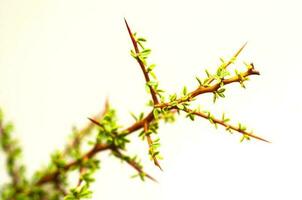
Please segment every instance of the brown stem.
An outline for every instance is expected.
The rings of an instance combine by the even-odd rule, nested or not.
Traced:
[[[136,54],[139,54],[140,52],[136,41],[128,24],[126,20],[127,19],[124,19],[128,32],[135,50]],[[138,56],[137,59],[136,59],[138,63],[139,64],[145,78],[145,82],[146,80],[147,84],[150,80],[149,76],[146,70],[146,67],[142,61]],[[157,96],[155,90],[149,84],[148,86],[155,106],[156,105],[159,103]]]
[[[145,123],[151,123],[154,119],[153,111],[151,111],[146,117],[141,120],[136,122],[127,128],[122,131],[122,132],[126,132],[128,135],[144,127]],[[80,160],[85,159],[85,157],[91,158],[92,157],[99,152],[110,149],[111,147],[110,145],[106,144],[98,144],[95,146],[80,159]],[[215,91],[219,88],[220,84],[218,83],[208,87],[200,87],[193,91],[189,93],[192,97],[195,97],[201,94]],[[40,179],[37,183],[39,185],[49,182],[53,181],[59,174],[60,172],[58,169],[57,171],[47,174]],[[240,77],[236,76],[233,77],[228,79],[222,80],[225,85],[236,82],[240,82]],[[249,69],[249,70],[241,74],[242,77],[246,77],[252,75],[259,75],[259,72],[253,69]],[[65,171],[69,170],[72,166],[76,166],[79,162],[79,160],[76,160],[66,165],[64,168]],[[170,103],[158,104],[160,105],[154,107],[166,108],[171,106],[171,102]],[[100,126],[100,124],[96,120],[90,119],[93,123]],[[265,141],[267,141],[259,137],[254,137],[254,138]],[[175,107],[171,107],[170,109],[175,109]],[[182,100],[178,100],[179,104]],[[251,136],[252,137],[255,135]]]
[[[40,179],[37,181],[36,185],[41,185],[50,182],[54,181],[59,175],[61,172],[61,170],[63,171],[67,171],[71,168],[82,162],[83,160],[88,159],[92,157],[99,152],[107,150],[111,148],[111,146],[106,144],[96,144],[92,149],[85,154],[82,158],[71,162],[67,164],[61,169],[53,172],[45,175]]]
[[[126,156],[119,151],[118,149],[114,148],[112,148],[112,151],[116,153],[114,154],[121,159],[125,161],[132,167],[140,174],[144,174],[146,177],[155,182],[157,182],[157,180],[145,172],[143,170],[139,163],[136,162],[132,159],[125,159]]]
[[[209,87],[205,87],[201,86],[191,93],[190,94],[191,97],[193,98],[201,94],[206,93],[213,92],[217,90],[220,87],[221,83],[217,83]],[[222,82],[225,86],[226,85],[236,82],[240,82],[241,81],[241,77],[237,76],[234,76],[234,77],[227,79],[222,80]],[[260,73],[253,68],[249,69],[245,72],[240,75],[244,78],[251,75],[260,75]]]
[[[221,87],[221,83],[216,83],[211,86],[207,87],[203,86],[200,86],[196,89],[188,94],[189,98],[187,99],[179,98],[181,99],[176,100],[177,104],[189,101],[195,97],[202,94],[207,93],[211,93],[216,91]],[[233,76],[233,77],[227,79],[223,79],[222,82],[225,86],[226,85],[236,82],[240,82],[241,81],[241,77],[237,76]],[[245,72],[241,73],[241,75],[243,78],[247,77],[251,75],[259,75],[260,73],[253,68],[252,68],[250,69],[249,69]],[[169,103],[162,103],[155,106],[157,108],[163,108],[167,107],[172,106],[172,102],[167,102]]]
[[[63,153],[63,155],[67,155],[72,149],[79,145],[84,137],[89,134],[94,126],[94,124],[93,122],[89,122],[86,127],[79,131],[73,139],[67,146],[64,150]],[[93,118],[97,120],[98,121],[100,121],[108,111],[109,109],[109,104],[108,97],[105,102],[104,109]]]
[[[238,51],[234,54],[232,58],[230,58],[228,62],[223,66],[225,70],[229,65],[231,65],[233,63],[233,59],[236,59],[243,50],[247,44],[247,42],[245,42]],[[210,78],[210,81],[209,79],[208,84],[211,84],[214,80],[214,78]]]
[[[266,142],[270,143],[271,142],[258,136],[248,132],[244,130],[242,130],[238,127],[236,127],[232,125],[228,124],[225,122],[223,120],[212,117],[211,116],[211,120],[216,124],[220,124],[220,125],[232,130],[236,131],[244,135],[246,135],[253,138]],[[206,119],[209,119],[208,113],[203,112],[199,111],[196,111],[186,108],[184,111],[190,114],[193,114]]]

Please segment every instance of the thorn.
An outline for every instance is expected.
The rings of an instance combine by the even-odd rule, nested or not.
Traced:
[[[97,121],[93,119],[88,117],[89,120],[93,123],[101,127],[103,127],[103,125],[98,122]]]
[[[146,174],[146,177],[153,181],[157,183],[159,183],[157,180],[148,174]]]
[[[239,50],[235,53],[234,57],[236,57],[240,54],[247,44],[249,42],[246,41]]]
[[[110,105],[109,101],[109,97],[107,95],[105,102],[105,110],[107,111],[109,109]]]
[[[136,40],[135,39],[130,28],[126,19],[125,17],[124,19],[127,29],[128,32],[134,47],[136,53],[139,53],[139,51]]]
[[[163,169],[159,163],[156,157],[152,159],[154,159],[154,163],[162,172],[163,170]]]

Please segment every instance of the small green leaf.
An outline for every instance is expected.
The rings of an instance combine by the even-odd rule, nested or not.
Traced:
[[[240,140],[240,144],[241,143],[245,140],[250,140],[250,137],[248,136],[249,135],[243,134]]]
[[[130,112],[130,115],[136,120],[134,121],[138,121],[138,119],[134,113],[132,112]]]
[[[207,69],[205,71],[208,78],[212,77],[211,76],[211,75]]]
[[[203,86],[201,79],[199,77],[195,77],[199,84],[199,86]]]
[[[144,113],[142,111],[139,116],[139,120],[142,120],[144,116]]]
[[[153,114],[155,119],[158,119],[160,113],[160,109],[159,108],[155,108],[154,110],[153,108]]]
[[[138,56],[133,49],[132,51],[131,49],[130,53],[133,58],[137,59]]]
[[[215,103],[218,98],[219,94],[218,96],[217,92],[213,92],[213,103]]]
[[[183,90],[182,92],[184,96],[187,95],[187,87],[185,86],[184,85]]]
[[[136,41],[144,42],[148,41],[144,38],[140,37],[136,39],[138,40]]]
[[[140,55],[144,57],[145,58],[151,53],[151,49],[144,49],[144,50],[140,52]]]
[[[181,110],[183,110],[185,108],[184,105],[181,104],[177,104],[176,107]]]
[[[216,92],[221,93],[225,92],[225,88],[221,88]]]
[[[217,93],[220,97],[224,98],[226,96],[222,93]]]
[[[155,64],[150,64],[152,65],[148,66],[147,71],[148,72],[152,71],[156,66]]]
[[[172,96],[171,94],[170,97],[169,97],[171,102],[176,100],[177,98],[177,94],[175,92]]]
[[[193,122],[195,118],[195,115],[191,113],[189,113],[189,115],[188,113],[186,117],[190,118]]]
[[[219,58],[222,63],[225,63],[225,60],[221,57]]]

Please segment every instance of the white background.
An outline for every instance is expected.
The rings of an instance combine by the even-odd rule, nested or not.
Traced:
[[[202,76],[204,69],[215,69],[219,61],[218,57],[230,57],[246,40],[249,44],[239,59],[239,65],[244,61],[253,61],[262,76],[252,77],[245,91],[236,84],[227,88],[227,98],[219,101],[215,106],[211,105],[211,96],[202,96],[199,102],[204,108],[214,109],[214,113],[220,114],[224,111],[231,117],[234,123],[241,121],[253,128],[254,132],[272,141],[272,145],[258,141],[239,144],[239,135],[229,135],[221,129],[215,130],[208,122],[201,119],[191,122],[181,117],[174,125],[161,125],[162,154],[166,157],[162,163],[165,172],[159,172],[148,159],[146,145],[137,140],[132,148],[139,152],[143,159],[146,169],[160,181],[159,185],[151,182],[144,183],[128,177],[135,172],[127,166],[104,154],[97,157],[102,160],[101,169],[96,175],[97,181],[93,186],[94,199],[233,199],[301,199],[302,168],[301,159],[302,142],[300,123],[302,107],[300,103],[301,57],[302,33],[301,22],[302,16],[301,11],[302,5],[299,0],[209,1],[178,1],[174,0],[158,1],[144,1],[140,0],[122,1],[114,0],[110,1],[98,0],[83,1],[75,0],[17,0],[0,0],[0,106],[4,109],[6,116],[16,124],[16,134],[20,139],[24,149],[24,160],[28,166],[28,175],[49,161],[48,155],[56,149],[63,147],[73,125],[81,126],[87,123],[87,118],[100,111],[106,97],[110,99],[112,106],[118,110],[120,122],[126,126],[132,122],[129,116],[129,111],[140,112],[149,98],[144,89],[144,80],[138,65],[129,55],[131,44],[122,18],[126,17],[133,30],[148,39],[148,45],[153,50],[150,61],[158,64],[156,71],[162,87],[171,93],[178,91],[186,84],[191,90],[196,86],[195,75]],[[5,179],[3,154],[0,154],[1,168],[1,183]]]

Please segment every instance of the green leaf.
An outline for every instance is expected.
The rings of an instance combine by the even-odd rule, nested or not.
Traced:
[[[224,98],[226,96],[222,93],[217,93],[220,97]]]
[[[184,96],[187,95],[187,87],[185,86],[184,85],[183,90],[182,92]]]
[[[137,59],[138,56],[134,50],[132,50],[131,49],[130,54],[133,58]]]
[[[171,94],[170,97],[169,97],[171,102],[176,100],[177,98],[177,94],[175,92],[172,96]]]
[[[185,108],[183,104],[177,104],[176,107],[181,110],[183,110]]]
[[[152,65],[148,66],[147,71],[148,72],[152,71],[156,66],[155,64],[150,64]]]
[[[240,140],[240,144],[241,143],[245,140],[250,140],[250,137],[247,135],[243,134]]]
[[[219,58],[222,63],[225,63],[225,60],[221,57]]]
[[[212,77],[211,76],[211,75],[207,69],[205,71],[208,78]]]
[[[2,109],[0,107],[0,124],[3,120],[3,115],[4,117]]]
[[[134,113],[132,112],[130,112],[130,115],[135,119],[133,120],[138,121],[138,119]]]
[[[144,38],[140,37],[136,39],[138,40],[136,41],[144,42],[148,41]]]
[[[139,116],[139,120],[142,120],[144,116],[144,113],[142,111]]]
[[[144,50],[140,52],[140,54],[143,58],[147,58],[147,56],[151,53],[151,49],[144,49]]]
[[[158,119],[160,112],[161,111],[160,108],[157,108],[153,109],[153,114],[155,119]]]
[[[148,84],[147,85],[151,87],[158,87],[158,82],[154,81],[150,81],[146,83]]]
[[[221,93],[225,92],[226,89],[225,88],[221,88],[216,92]]]
[[[199,77],[195,77],[199,84],[199,86],[203,86],[201,79]]]
[[[156,74],[152,71],[150,72],[149,72],[152,77],[152,78],[156,80],[157,78]]]
[[[195,118],[195,115],[191,113],[189,113],[189,115],[188,113],[186,117],[190,118],[193,122]]]
[[[229,121],[230,121],[230,119],[225,117],[225,113],[223,113],[222,117],[222,121],[225,123]]]
[[[213,103],[215,103],[218,98],[219,94],[218,96],[217,92],[213,92]]]

